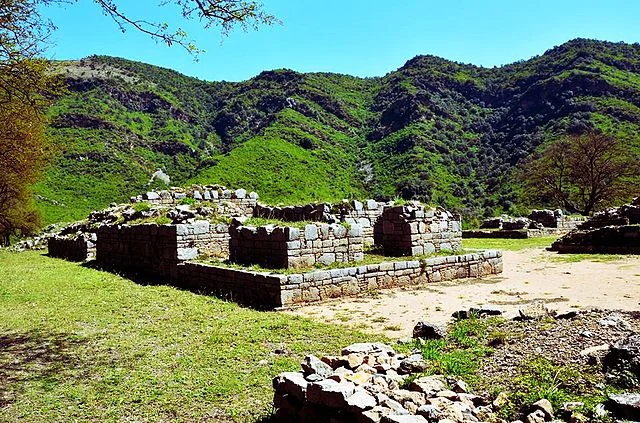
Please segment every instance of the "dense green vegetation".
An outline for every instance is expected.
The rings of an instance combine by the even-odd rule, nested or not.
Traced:
[[[543,56],[493,69],[456,63],[432,56],[418,56],[384,77],[363,79],[344,75],[320,73],[303,74],[288,70],[266,71],[248,81],[237,83],[199,81],[167,69],[110,57],[91,57],[80,61],[58,63],[58,70],[66,79],[69,90],[51,109],[52,126],[50,133],[60,152],[43,181],[35,187],[48,222],[82,217],[88,210],[141,192],[155,169],[165,169],[175,185],[193,181],[217,183],[257,190],[265,201],[286,203],[315,200],[334,200],[348,197],[415,198],[457,210],[469,218],[518,211],[518,187],[512,180],[513,168],[543,144],[561,134],[599,129],[624,140],[632,153],[640,152],[638,133],[640,121],[640,45],[576,39],[546,52]]]
[[[115,421],[123,419],[134,421],[254,421],[270,412],[272,396],[271,379],[281,371],[296,371],[305,354],[335,354],[350,343],[381,338],[276,312],[258,312],[242,308],[234,304],[161,285],[145,286],[119,276],[44,256],[34,252],[19,254],[0,251],[0,379],[0,421]]]

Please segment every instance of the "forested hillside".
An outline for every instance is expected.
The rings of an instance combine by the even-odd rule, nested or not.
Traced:
[[[431,56],[418,56],[384,77],[363,79],[344,75],[320,73],[303,74],[288,70],[267,71],[244,83],[204,82],[170,70],[110,57],[91,57],[79,61],[58,63],[55,70],[66,79],[69,90],[51,109],[51,136],[57,147],[57,157],[34,191],[48,222],[82,218],[87,212],[143,191],[156,169],[164,169],[175,186],[191,182],[216,183],[256,190],[267,203],[331,200],[354,197],[413,198],[459,210],[467,216],[481,216],[511,210],[518,201],[517,187],[510,178],[515,165],[555,134],[572,133],[598,128],[627,140],[631,149],[640,149],[640,45],[577,39],[529,60],[491,69],[457,63]]]

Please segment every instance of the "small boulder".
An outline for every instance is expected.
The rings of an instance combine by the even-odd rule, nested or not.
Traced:
[[[545,414],[544,415],[545,420],[552,420],[553,418],[553,408],[551,402],[548,400],[543,398],[533,404],[532,405],[532,410],[537,411],[541,411]]]
[[[384,353],[390,356],[395,355],[395,352],[392,347],[382,343],[356,343],[343,348],[342,353],[343,356],[346,356],[350,354],[380,354]]]
[[[442,339],[446,337],[446,327],[442,325],[435,324],[419,321],[415,326],[413,330],[413,338],[419,338],[428,340],[433,339]]]
[[[626,393],[620,394],[610,395],[607,407],[618,418],[635,420],[640,417],[640,393]]]
[[[611,345],[608,353],[604,358],[603,363],[606,370],[628,371],[640,377],[640,334],[632,334],[615,342]]]
[[[322,361],[313,355],[307,355],[301,365],[305,376],[315,374],[323,378],[327,378],[333,373],[333,369],[327,364]]]
[[[416,373],[420,373],[426,371],[429,365],[425,359],[419,354],[415,354],[401,361],[399,370],[403,373],[408,374]]]

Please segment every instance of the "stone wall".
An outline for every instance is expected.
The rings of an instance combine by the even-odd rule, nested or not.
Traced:
[[[247,193],[245,189],[230,190],[223,187],[211,186],[194,186],[188,189],[176,188],[169,190],[151,191],[141,195],[131,198],[131,202],[147,202],[151,204],[170,206],[178,204],[183,200],[187,198],[193,199],[196,205],[200,202],[207,202],[208,204],[217,208],[217,213],[222,216],[252,216],[258,200],[258,194],[254,192]]]
[[[248,271],[194,262],[178,264],[174,281],[179,286],[208,293],[254,307],[269,309],[322,301],[334,298],[356,296],[381,289],[410,286],[471,277],[473,278],[502,273],[502,255],[500,251],[485,251],[472,254],[406,261],[389,262],[338,269],[310,271],[306,273],[280,274]]]
[[[259,204],[255,207],[254,216],[258,217],[276,219],[291,222],[310,221],[331,223],[340,222],[344,222],[350,225],[358,225],[362,228],[365,245],[374,245],[374,227],[384,208],[390,206],[390,203],[382,203],[371,199],[361,202],[356,200],[348,201],[333,205],[326,203],[301,205],[301,206],[272,207]]]
[[[579,224],[583,223],[586,219],[584,217],[564,215],[561,210],[532,210],[529,216],[530,220],[539,224],[546,228],[554,228],[561,229],[565,231],[570,231],[577,228]]]
[[[404,205],[385,208],[381,216],[376,223],[374,233],[377,245],[381,245],[386,256],[412,256],[429,254],[444,250],[456,251],[461,249],[462,243],[461,221],[459,217],[442,210],[426,209],[422,206],[414,205]]]
[[[68,237],[55,235],[51,237],[49,237],[47,243],[49,256],[63,259],[71,261],[83,261],[91,259],[95,256],[96,249],[95,240],[95,234],[83,234],[73,237]]]
[[[292,227],[253,227],[239,226],[230,228],[230,260],[235,263],[250,265],[256,264],[269,268],[299,268],[310,267],[316,264],[329,265],[336,262],[344,262],[359,261],[364,258],[362,232],[361,228],[355,225],[348,229],[340,224],[314,223],[305,226],[303,230]]]
[[[258,309],[274,309],[282,306],[281,295],[281,286],[286,279],[285,275],[272,274],[220,267],[194,262],[186,262],[178,265],[175,281],[180,287],[200,292],[240,304],[251,306]]]
[[[438,257],[418,260],[389,262],[340,269],[320,270],[302,274],[287,275],[286,284],[282,286],[282,306],[321,301],[334,298],[354,296],[382,289],[417,285],[433,282],[438,282],[470,277],[474,278],[501,273],[503,268],[501,251],[484,251],[479,253]]]
[[[138,271],[161,276],[176,276],[175,267],[179,262],[192,259],[202,254],[221,256],[228,254],[229,237],[227,225],[212,225],[207,221],[197,221],[192,224],[165,225],[149,224],[131,226],[123,225],[102,226],[97,230],[96,258],[100,263],[118,268]]]
[[[588,230],[577,230],[566,235],[559,240],[553,243],[551,249],[560,253],[590,253],[613,254],[640,254],[640,225],[626,225],[624,226],[610,226]]]
[[[335,219],[331,211],[331,205],[327,203],[322,203],[318,204],[311,204],[295,206],[275,207],[257,204],[254,210],[254,217],[281,220],[287,222],[299,222],[308,221],[334,223]]]

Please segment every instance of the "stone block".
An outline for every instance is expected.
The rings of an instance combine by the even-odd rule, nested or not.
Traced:
[[[195,190],[193,193],[193,198],[196,200],[203,200],[203,196],[202,195],[198,190]]]
[[[314,224],[309,224],[305,226],[304,232],[304,236],[307,241],[312,241],[317,239],[318,237],[318,227]]]
[[[177,259],[180,260],[190,260],[196,258],[198,255],[198,249],[196,248],[178,248],[177,251]]]
[[[160,200],[160,196],[158,193],[151,191],[152,192],[148,192],[144,195],[145,199],[150,200]]]
[[[332,253],[325,253],[318,257],[317,262],[322,264],[323,265],[327,266],[331,264],[336,262],[336,254]]]
[[[300,237],[300,230],[297,228],[292,227],[288,227],[286,228],[285,229],[285,238],[289,241],[298,240]]]
[[[374,200],[370,199],[366,201],[366,206],[367,210],[377,210],[378,208],[378,203]]]
[[[415,246],[411,247],[411,255],[414,256],[422,255],[426,252],[425,251],[423,246]]]
[[[204,234],[208,234],[210,231],[210,222],[205,220],[199,220],[192,224],[192,228],[193,234],[197,235]]]
[[[259,198],[259,197],[258,193],[257,193],[253,191],[249,193],[249,198],[253,200],[258,200]]]
[[[363,235],[363,230],[361,226],[357,224],[352,224],[348,232],[348,236],[351,237],[362,237]]]
[[[240,199],[245,199],[246,197],[247,192],[245,189],[239,188],[241,189],[238,189],[234,192],[235,198]]]

